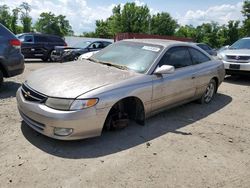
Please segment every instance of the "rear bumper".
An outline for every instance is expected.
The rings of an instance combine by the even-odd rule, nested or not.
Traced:
[[[12,57],[10,57],[7,59],[2,60],[2,63],[5,68],[6,73],[5,77],[12,77],[23,73],[25,67],[24,63],[24,59],[23,55],[19,54],[19,55]]]

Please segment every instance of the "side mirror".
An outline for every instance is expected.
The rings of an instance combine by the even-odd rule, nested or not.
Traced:
[[[175,69],[174,66],[168,65],[164,65],[160,67],[157,67],[154,73],[155,74],[170,74],[174,73]]]

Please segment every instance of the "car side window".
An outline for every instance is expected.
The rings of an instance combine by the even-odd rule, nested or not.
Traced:
[[[24,38],[23,42],[35,42],[33,40],[33,36],[31,35],[25,35]]]
[[[48,42],[48,41],[47,37],[43,36],[35,36],[35,40],[36,42],[40,42],[45,43],[43,42]]]
[[[175,67],[176,69],[192,65],[192,61],[189,53],[187,48],[185,47],[174,47],[168,50],[160,61],[159,66],[166,65],[171,65]]]
[[[103,44],[100,42],[95,42],[91,44],[89,48],[95,49],[102,48],[103,48]]]
[[[201,52],[196,49],[190,47],[189,50],[190,54],[192,58],[193,64],[200,64],[211,60],[210,58]]]
[[[207,51],[205,50],[210,50],[212,49],[208,46],[204,44],[199,44],[196,46],[198,46],[204,50]]]
[[[107,42],[103,42],[103,47],[106,47],[110,45],[112,43]]]

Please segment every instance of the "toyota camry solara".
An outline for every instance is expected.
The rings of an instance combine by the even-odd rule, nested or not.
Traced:
[[[213,99],[218,87],[224,79],[225,72],[224,67],[222,62],[214,59],[204,51],[198,47],[194,45],[182,42],[153,39],[138,40],[135,39],[118,42],[108,47],[97,53],[87,60],[47,67],[33,72],[22,85],[17,92],[17,100],[19,112],[26,124],[38,132],[55,139],[70,140],[87,138],[101,135],[104,128],[108,130],[128,126],[131,120],[143,125],[146,118],[171,107],[176,106],[191,101],[196,100],[202,103],[208,103]]]

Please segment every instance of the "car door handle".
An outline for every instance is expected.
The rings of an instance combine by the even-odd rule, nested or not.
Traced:
[[[191,78],[194,79],[197,77],[194,75],[193,74]]]

